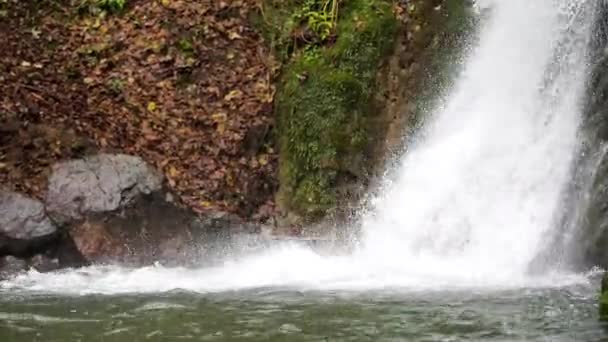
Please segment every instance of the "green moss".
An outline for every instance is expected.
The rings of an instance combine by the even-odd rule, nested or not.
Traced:
[[[608,273],[604,273],[601,283],[601,291],[599,301],[599,314],[600,320],[604,321],[608,321]]]
[[[332,31],[321,34],[303,18],[320,17],[310,11],[318,11],[325,0],[263,0],[262,14],[254,20],[282,63],[283,71],[275,103],[278,128],[276,133],[280,148],[280,178],[281,188],[278,198],[281,207],[309,218],[320,217],[336,206],[336,191],[342,177],[358,176],[368,170],[362,163],[374,132],[372,123],[375,115],[372,98],[374,92],[383,89],[373,89],[382,59],[392,50],[397,31],[397,21],[392,11],[393,0],[359,0],[341,1],[337,25],[332,25]],[[408,121],[409,128],[414,132],[421,123],[427,108],[435,107],[435,102],[443,97],[459,69],[459,63],[453,63],[467,43],[474,24],[470,0],[444,0],[439,7],[435,1],[413,0],[408,3],[407,9],[410,20],[405,26],[407,31],[413,35],[407,49],[420,67],[410,69],[404,84],[408,84],[408,93],[416,107]]]
[[[126,0],[97,0],[97,3],[100,8],[107,11],[112,12],[119,12],[123,10],[125,8],[126,4]]]
[[[600,295],[600,301],[599,310],[600,320],[604,321],[608,321],[608,292],[605,292]]]
[[[263,0],[261,6],[262,12],[258,15],[253,14],[252,21],[280,60],[284,62],[288,61],[292,48],[293,39],[291,37],[295,26],[293,18],[295,12],[297,12],[301,6],[301,0]]]
[[[278,30],[267,30],[266,35],[282,58],[287,58],[276,101],[276,109],[280,150],[280,170],[281,192],[279,199],[283,207],[309,218],[321,217],[336,205],[335,183],[340,174],[352,172],[353,166],[364,152],[367,142],[366,120],[372,115],[370,104],[376,73],[382,59],[392,48],[398,23],[392,12],[391,1],[377,0],[354,0],[344,3],[336,30],[333,44],[311,44],[302,48],[286,43],[287,30],[295,25],[289,21],[291,16],[284,17],[286,21]],[[266,19],[276,23],[276,18],[266,12]],[[277,13],[286,7],[270,7]]]
[[[184,54],[189,55],[193,55],[195,51],[191,41],[190,40],[186,38],[182,38],[177,42],[177,46],[180,51]]]
[[[81,0],[78,7],[78,11],[82,14],[88,13],[94,15],[99,15],[109,13],[119,13],[123,11],[127,5],[127,0]]]

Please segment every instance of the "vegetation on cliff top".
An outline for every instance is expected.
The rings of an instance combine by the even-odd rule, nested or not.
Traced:
[[[268,0],[264,4],[265,33],[280,59],[286,62],[275,101],[275,109],[278,128],[277,134],[280,147],[280,185],[279,202],[283,208],[309,218],[314,218],[325,214],[336,205],[336,184],[341,178],[358,177],[365,168],[363,156],[368,139],[366,120],[373,114],[370,105],[377,70],[383,58],[392,48],[397,28],[397,20],[393,12],[392,2],[383,0],[355,0],[344,2],[319,0],[292,1],[280,1]]]

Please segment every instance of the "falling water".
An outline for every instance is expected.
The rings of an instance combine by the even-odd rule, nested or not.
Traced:
[[[361,243],[357,251],[348,256],[323,257],[305,248],[287,244],[241,260],[228,261],[220,267],[197,270],[167,269],[159,266],[133,270],[110,267],[100,267],[44,275],[33,272],[5,283],[4,287],[55,292],[79,293],[156,292],[178,288],[204,292],[273,286],[290,286],[321,289],[345,289],[477,287],[550,286],[576,281],[579,276],[558,274],[535,275],[529,272],[529,265],[556,229],[561,209],[560,199],[570,176],[571,163],[577,151],[577,133],[587,72],[587,47],[594,15],[595,1],[575,0],[486,0],[477,4],[487,8],[488,16],[481,25],[479,39],[453,89],[441,106],[428,115],[428,123],[386,181],[381,193],[364,215]]]
[[[580,99],[583,94],[587,69],[586,52],[594,11],[590,1],[522,1],[494,1],[493,17],[484,29],[479,46],[472,56],[448,103],[438,111],[417,148],[404,157],[394,180],[386,185],[386,192],[375,202],[375,213],[366,223],[365,247],[370,255],[388,258],[392,255],[421,266],[431,272],[454,272],[477,273],[485,277],[497,272],[511,277],[525,274],[530,263],[548,239],[559,215],[561,193],[570,177],[570,165],[577,148],[577,130],[580,119]]]

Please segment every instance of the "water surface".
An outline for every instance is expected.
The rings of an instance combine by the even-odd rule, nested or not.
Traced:
[[[598,321],[597,292],[599,279],[591,279],[587,282],[561,287],[507,289],[503,290],[476,289],[442,290],[382,289],[366,291],[322,291],[291,288],[262,288],[214,293],[197,293],[178,290],[154,294],[89,295],[82,296],[34,293],[26,291],[3,291],[0,301],[0,341],[308,341],[608,341],[608,327]]]

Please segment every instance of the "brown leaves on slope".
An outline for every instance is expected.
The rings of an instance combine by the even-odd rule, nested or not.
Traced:
[[[54,151],[36,146],[37,156],[24,160],[24,153],[8,153],[22,148],[19,136],[37,126],[73,131],[102,150],[139,155],[165,172],[170,184],[194,210],[222,209],[262,219],[272,213],[272,200],[276,187],[277,156],[270,140],[274,87],[271,83],[276,64],[261,39],[248,22],[248,16],[256,9],[255,1],[142,1],[131,1],[126,13],[99,17],[75,15],[75,8],[60,11],[47,5],[38,7],[9,2],[8,17],[0,20],[0,43],[10,48],[0,50],[0,126],[17,122],[18,132],[8,141],[0,140],[0,161],[8,171],[0,170],[0,183],[40,196],[42,187],[37,180],[52,161],[77,156],[82,148]],[[57,143],[51,137],[47,144]]]

